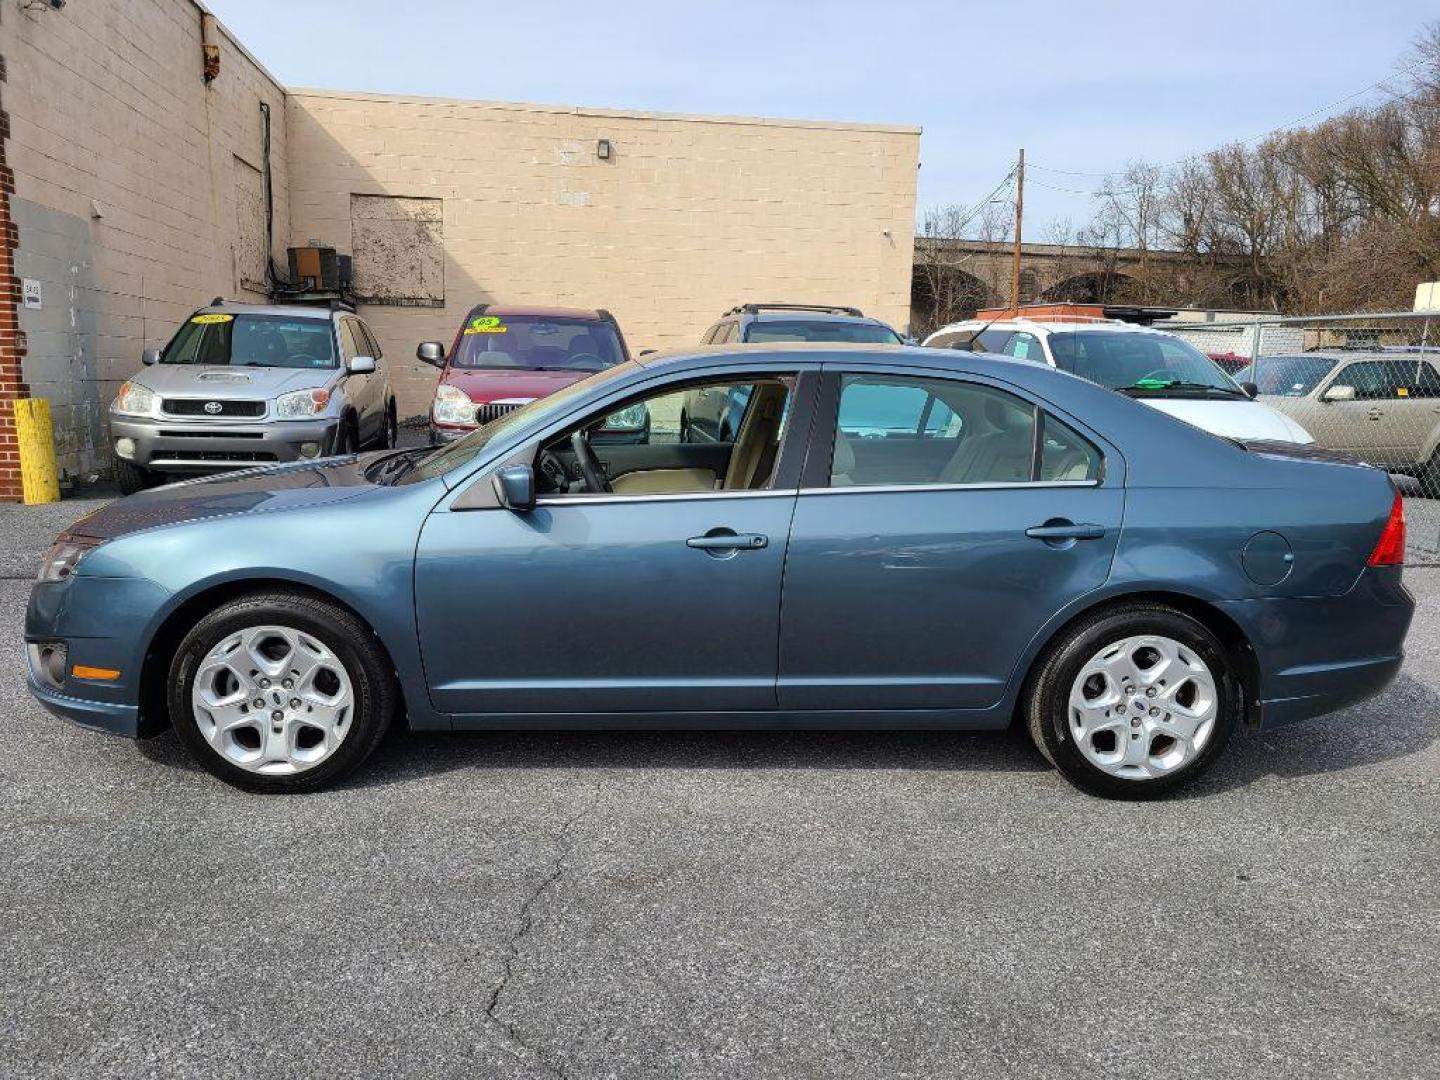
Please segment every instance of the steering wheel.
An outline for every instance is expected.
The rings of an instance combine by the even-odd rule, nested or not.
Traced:
[[[539,470],[556,493],[565,493],[569,486],[569,478],[561,461],[550,450],[543,450],[538,461]]]
[[[601,465],[595,455],[583,428],[578,428],[570,436],[571,445],[588,491],[595,494],[612,492],[611,485],[605,476]]]

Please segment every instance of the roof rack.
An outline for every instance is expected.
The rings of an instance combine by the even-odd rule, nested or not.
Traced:
[[[756,302],[737,305],[724,314],[755,314],[763,310],[789,310],[818,312],[847,315],[855,317],[864,317],[862,311],[856,307],[839,305],[820,305],[779,302]]]

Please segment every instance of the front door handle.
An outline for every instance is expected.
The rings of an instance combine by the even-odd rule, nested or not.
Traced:
[[[1025,530],[1025,535],[1030,538],[1048,541],[1068,541],[1102,539],[1107,532],[1103,526],[1095,524],[1077,524],[1067,521],[1050,521],[1043,525],[1030,527]]]
[[[756,550],[765,548],[768,544],[768,536],[756,533],[735,533],[729,530],[720,530],[716,529],[704,535],[687,539],[686,544],[691,548],[708,551]]]

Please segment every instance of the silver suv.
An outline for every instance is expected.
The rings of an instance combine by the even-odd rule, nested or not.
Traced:
[[[194,474],[355,452],[364,447],[392,447],[397,437],[396,405],[375,338],[363,321],[346,309],[238,304],[217,299],[191,316],[163,349],[146,349],[143,371],[122,385],[110,408],[109,423],[117,483],[126,495],[157,483],[168,474]]]

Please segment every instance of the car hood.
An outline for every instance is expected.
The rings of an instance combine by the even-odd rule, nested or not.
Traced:
[[[1314,440],[1305,429],[1293,419],[1262,403],[1252,400],[1225,400],[1142,397],[1137,399],[1150,406],[1213,434],[1242,441],[1309,443]]]
[[[305,369],[247,366],[156,364],[143,369],[131,379],[163,396],[200,397],[218,399],[245,399],[272,398],[290,391],[324,387],[339,373],[336,368],[309,368]]]
[[[457,387],[475,402],[483,403],[514,398],[532,399],[544,397],[595,373],[587,371],[545,371],[514,369],[500,370],[473,370],[449,367],[440,381],[444,384]]]
[[[66,532],[75,535],[108,540],[138,531],[211,517],[292,509],[337,502],[375,488],[364,476],[365,466],[381,452],[246,470],[166,485],[119,499],[76,521]]]

